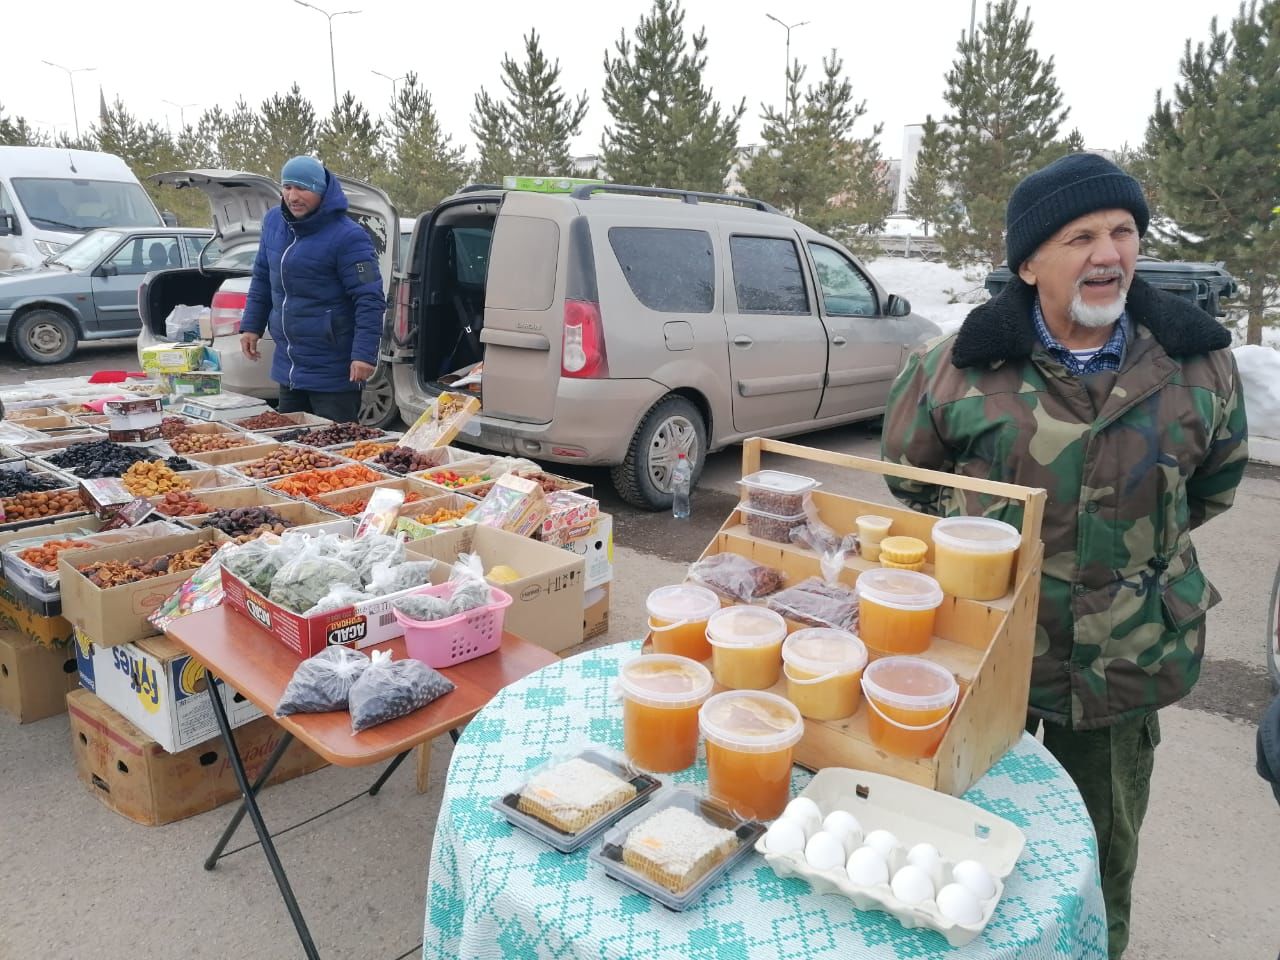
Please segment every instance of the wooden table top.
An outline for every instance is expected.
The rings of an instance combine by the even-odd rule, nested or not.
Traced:
[[[192,654],[208,671],[226,681],[285,729],[333,765],[361,766],[387,759],[469,721],[501,688],[559,659],[553,653],[507,632],[498,651],[439,671],[455,684],[456,689],[415,712],[353,735],[348,711],[274,717],[275,707],[301,659],[251,619],[223,605],[176,620],[166,631],[169,637]],[[397,660],[407,656],[402,637],[365,650],[390,649]]]

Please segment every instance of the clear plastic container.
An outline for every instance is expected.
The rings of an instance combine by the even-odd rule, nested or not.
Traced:
[[[933,755],[946,731],[950,716],[959,694],[959,687],[953,675],[944,667],[922,658],[899,656],[875,660],[863,671],[862,684],[868,707],[868,732],[873,743],[883,750],[905,758],[925,758]]]
[[[650,654],[629,661],[622,666],[619,676],[619,687],[623,697],[624,745],[626,754],[639,768],[654,772],[674,772],[691,766],[696,759],[698,738],[698,711],[713,689],[712,676],[704,665],[688,658],[664,654]]]
[[[859,635],[866,645],[877,652],[889,654],[920,653],[928,649],[933,635],[937,608],[944,599],[943,590],[935,579],[923,573],[906,570],[882,568],[862,572],[856,583],[859,599]]]
[[[818,487],[820,482],[805,476],[770,470],[761,470],[744,477],[739,482],[745,493],[747,506],[765,513],[784,517],[804,514],[804,497]]]
[[[803,511],[793,515],[776,514],[753,507],[744,502],[737,507],[743,515],[748,531],[751,536],[779,543],[791,543],[790,534],[792,530],[805,525],[808,518]]]
[[[712,651],[706,637],[707,620],[721,607],[718,596],[709,589],[691,584],[677,584],[658,588],[650,592],[646,601],[653,652],[681,656],[701,661],[711,658]]]
[[[1000,598],[1008,591],[1016,553],[1021,543],[1021,533],[1011,525],[994,519],[975,517],[954,517],[937,520],[931,532],[935,549],[935,575],[947,594],[963,599],[988,600]]]
[[[781,649],[788,628],[781,615],[765,608],[747,605],[736,605],[723,609],[712,615],[707,624],[706,636],[712,648],[712,670],[717,682],[731,689],[767,689],[777,683],[781,668]]]
[[[712,696],[699,710],[699,724],[706,739],[708,793],[742,816],[768,820],[780,816],[789,799],[793,748],[803,735],[804,721],[796,706],[783,697],[760,691],[729,691]]]
[[[891,518],[874,515],[862,515],[855,519],[860,544],[879,544],[888,534],[892,525]]]
[[[807,628],[796,631],[783,642],[782,655],[787,683],[787,696],[805,718],[817,720],[835,720],[851,716],[857,711],[861,697],[861,678],[868,659],[866,647],[856,635],[848,631],[824,628]]]

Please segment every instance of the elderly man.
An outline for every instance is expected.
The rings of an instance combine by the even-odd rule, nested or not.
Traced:
[[[1133,274],[1149,213],[1139,183],[1103,157],[1082,153],[1067,156],[1026,177],[1015,189],[1006,209],[1007,263],[1016,276],[1000,295],[970,313],[957,333],[912,356],[891,392],[882,439],[885,460],[1047,489],[1043,533],[1045,554],[1032,669],[1028,730],[1044,725],[1044,743],[1078,784],[1097,834],[1111,958],[1120,957],[1128,941],[1131,886],[1159,731],[1157,709],[1184,697],[1198,677],[1204,647],[1206,611],[1221,599],[1199,567],[1189,531],[1230,507],[1247,460],[1245,409],[1227,330],[1193,304],[1150,287]],[[952,489],[891,480],[894,494],[917,509],[940,515],[988,515],[1019,523],[1020,506]]]
[[[259,338],[269,327],[275,346],[270,376],[280,385],[280,412],[306,412],[340,422],[355,421],[359,414],[361,386],[375,371],[386,303],[376,254],[368,233],[347,216],[348,203],[340,182],[314,158],[300,155],[286,162],[281,173],[282,203],[264,216],[260,243],[241,325],[241,347],[246,357],[259,360]]]

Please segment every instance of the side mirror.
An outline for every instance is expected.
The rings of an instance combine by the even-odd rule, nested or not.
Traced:
[[[20,228],[15,214],[10,213],[0,214],[0,236],[20,235]]]
[[[893,317],[905,317],[911,314],[911,306],[908,300],[895,294],[891,294],[888,298],[886,306],[886,315]]]
[[[111,264],[103,264],[94,271],[95,275],[102,278],[106,278],[116,276],[118,271],[116,266]]]
[[[178,220],[176,215],[171,211],[166,210],[161,215],[163,224],[168,227],[178,227]]]

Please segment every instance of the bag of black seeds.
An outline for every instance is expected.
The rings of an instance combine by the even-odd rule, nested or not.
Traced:
[[[300,663],[286,688],[276,709],[276,717],[301,713],[316,713],[346,709],[352,686],[370,665],[370,658],[362,652],[341,646],[331,646]]]
[[[370,664],[350,689],[349,704],[353,732],[357,732],[415,711],[454,689],[454,684],[439,673],[418,660],[408,659],[392,661],[390,651],[375,651]]]

